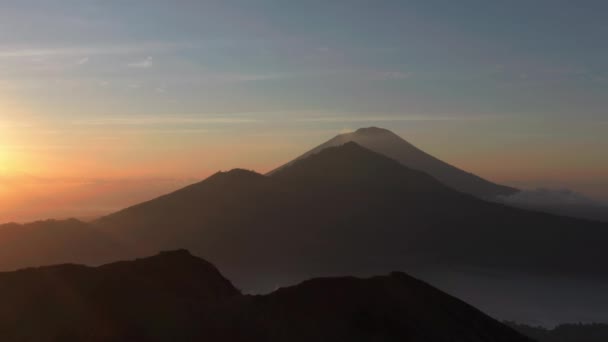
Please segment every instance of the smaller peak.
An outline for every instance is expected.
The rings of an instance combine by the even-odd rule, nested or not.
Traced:
[[[217,175],[227,177],[239,177],[256,176],[260,176],[259,174],[254,171],[245,169],[237,168],[227,171],[221,171],[215,174]]]
[[[349,141],[339,146],[337,146],[337,149],[344,148],[348,148],[352,149],[355,148],[360,149],[364,149],[362,146],[357,143],[353,141]]]
[[[240,168],[237,168],[224,172],[224,174],[229,175],[235,175],[252,174],[257,174],[257,173],[251,170],[244,169]]]
[[[317,153],[317,155],[338,155],[343,156],[364,155],[375,154],[375,153],[364,147],[355,141],[347,141],[342,144],[326,148]]]
[[[371,127],[360,128],[353,133],[357,134],[371,135],[382,134],[393,134],[390,130],[373,126]]]

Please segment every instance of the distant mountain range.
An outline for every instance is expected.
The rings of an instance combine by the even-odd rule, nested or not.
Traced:
[[[449,341],[526,342],[531,340],[463,302],[403,273],[397,273],[365,279],[350,277],[313,279],[292,287],[283,288],[264,296],[244,296],[209,263],[180,250],[160,254],[149,258],[110,264],[95,268],[75,265],[63,265],[28,269],[0,274],[0,340],[5,341],[36,342],[96,342],[231,341],[282,341],[391,341],[436,342]]]
[[[367,275],[403,270],[416,274],[465,274],[506,273],[517,276],[535,275],[549,277],[594,278],[606,283],[608,223],[588,221],[513,208],[503,204],[485,201],[476,196],[456,190],[428,173],[405,166],[400,162],[350,141],[337,146],[324,148],[292,162],[267,175],[239,169],[217,173],[202,181],[161,197],[130,207],[87,224],[74,220],[41,222],[25,225],[12,224],[0,226],[0,269],[11,270],[24,267],[71,262],[94,264],[152,254],[160,250],[186,248],[219,266],[240,287],[248,291],[268,291],[280,285],[292,284],[311,277],[348,274]],[[383,136],[392,141],[401,139],[386,130],[369,129],[358,131],[357,136]],[[474,178],[480,187],[509,192],[514,190]],[[477,305],[494,301],[475,292],[466,296]],[[441,277],[433,277],[435,286],[450,288],[452,281]],[[483,194],[498,193],[484,189]]]

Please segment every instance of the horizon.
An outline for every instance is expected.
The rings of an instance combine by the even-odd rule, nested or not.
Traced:
[[[603,17],[608,5],[596,0],[581,5],[549,1],[497,3],[439,1],[441,10],[425,1],[385,1],[373,6],[364,1],[288,3],[232,1],[185,2],[178,7],[170,2],[150,1],[143,6],[115,1],[64,1],[56,3],[29,0],[0,4],[0,82],[0,223],[54,218],[98,216],[149,199],[203,179],[220,169],[245,168],[265,173],[341,133],[369,126],[386,127],[422,150],[450,164],[497,183],[527,189],[541,188],[568,189],[598,201],[608,202],[607,116],[608,48],[602,43],[608,31]]]
[[[196,173],[190,174],[181,173],[176,176],[160,173],[131,174],[125,177],[89,177],[76,175],[64,177],[47,177],[24,173],[0,173],[0,196],[4,201],[4,207],[0,209],[0,224],[12,222],[23,223],[56,219],[74,218],[86,221],[100,217],[131,206],[172,192],[186,186],[202,181],[216,172],[238,169],[247,169],[261,174],[265,174],[303,153],[317,146],[334,136],[329,136],[301,150],[294,151],[294,154],[267,166],[263,165],[257,168],[239,165],[237,160],[227,163],[228,167],[210,168],[204,171],[197,178]],[[593,201],[600,205],[608,205],[608,183],[574,179],[569,181],[547,177],[543,179],[511,179],[499,180],[487,178],[482,174],[471,172],[488,180],[527,191],[531,193],[548,190],[554,193],[566,192],[568,195],[572,194],[576,200]],[[353,133],[357,130],[343,130],[336,135]],[[440,158],[438,158],[458,167],[462,165]],[[250,154],[250,161],[255,162],[257,156]],[[419,148],[414,142],[403,139]],[[57,199],[57,193],[64,195]],[[11,199],[16,199],[11,207]],[[469,167],[463,170],[472,171]],[[437,154],[429,153],[437,158]],[[430,152],[422,148],[423,152]]]

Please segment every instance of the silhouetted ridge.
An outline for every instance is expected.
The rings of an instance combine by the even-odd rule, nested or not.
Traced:
[[[315,279],[263,296],[243,296],[208,262],[193,256],[185,250],[163,252],[152,257],[110,264],[94,268],[76,265],[51,266],[0,274],[0,340],[27,342],[107,342],[155,342],[192,341],[229,342],[380,341],[445,342],[451,341],[524,342],[529,340],[466,304],[402,273],[363,279],[351,277]]]
[[[201,200],[204,198],[197,198],[199,194],[207,189],[212,188],[224,187],[224,191],[229,191],[232,187],[236,187],[252,183],[257,181],[264,180],[264,176],[253,171],[238,168],[227,171],[219,171],[202,181],[185,187],[176,191],[122,210],[114,214],[102,218],[101,221],[111,220],[114,217],[122,212],[129,210],[137,210],[161,203],[170,203],[176,200],[176,198],[182,198],[182,200],[188,198],[194,201]],[[196,203],[189,203],[191,205]]]
[[[153,245],[153,249],[167,247],[155,245],[158,241],[167,240],[172,241],[186,233],[178,229],[197,226],[213,217],[224,214],[218,207],[241,196],[264,187],[268,181],[266,177],[252,171],[241,169],[235,169],[225,172],[218,172],[204,180],[163,196],[125,209],[102,218],[96,222],[123,237],[130,239],[132,235],[142,233],[149,236],[142,241],[138,236],[136,243],[141,246]],[[125,226],[138,228],[139,232],[133,231],[126,234],[122,230]],[[168,247],[180,248],[184,246],[183,244],[169,244]],[[157,231],[152,227],[164,226]],[[235,207],[235,213],[242,209]],[[143,251],[152,252],[148,248]]]
[[[327,334],[329,341],[375,340],[380,341],[530,341],[499,322],[490,319],[473,307],[455,298],[443,293],[423,282],[400,272],[395,272],[388,276],[377,276],[369,278],[341,277],[312,279],[295,286],[280,289],[258,300],[266,318],[283,329],[274,332],[273,336],[286,341],[313,341],[323,334]],[[293,331],[297,332],[295,340],[284,332],[289,332],[293,335]]]
[[[253,171],[245,169],[236,168],[228,171],[220,171],[211,176],[210,179],[215,178],[253,178],[262,176],[254,171]]]
[[[197,287],[205,292],[205,296],[232,296],[240,293],[229,281],[222,276],[215,266],[208,262],[192,255],[188,250],[178,250],[161,252],[154,256],[127,261],[116,262],[97,267],[92,267],[70,264],[29,268],[13,272],[0,272],[0,281],[13,277],[26,276],[29,280],[29,276],[37,274],[45,276],[39,279],[43,282],[48,280],[64,282],[56,277],[68,276],[65,281],[77,280],[88,275],[97,275],[101,277],[95,279],[99,286],[103,286],[105,282],[113,280],[106,275],[113,274],[119,274],[127,280],[147,281],[145,285],[153,287],[160,286],[167,289],[171,286],[185,289]],[[54,279],[44,279],[49,276]]]

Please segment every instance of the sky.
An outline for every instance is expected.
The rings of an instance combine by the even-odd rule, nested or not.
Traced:
[[[371,125],[387,128],[434,156],[493,181],[523,187],[571,188],[593,198],[608,200],[608,27],[606,2],[589,0],[484,1],[464,0],[363,1],[181,0],[99,0],[0,0],[0,221],[99,215],[197,181],[217,171],[239,167],[265,172],[340,133]]]

